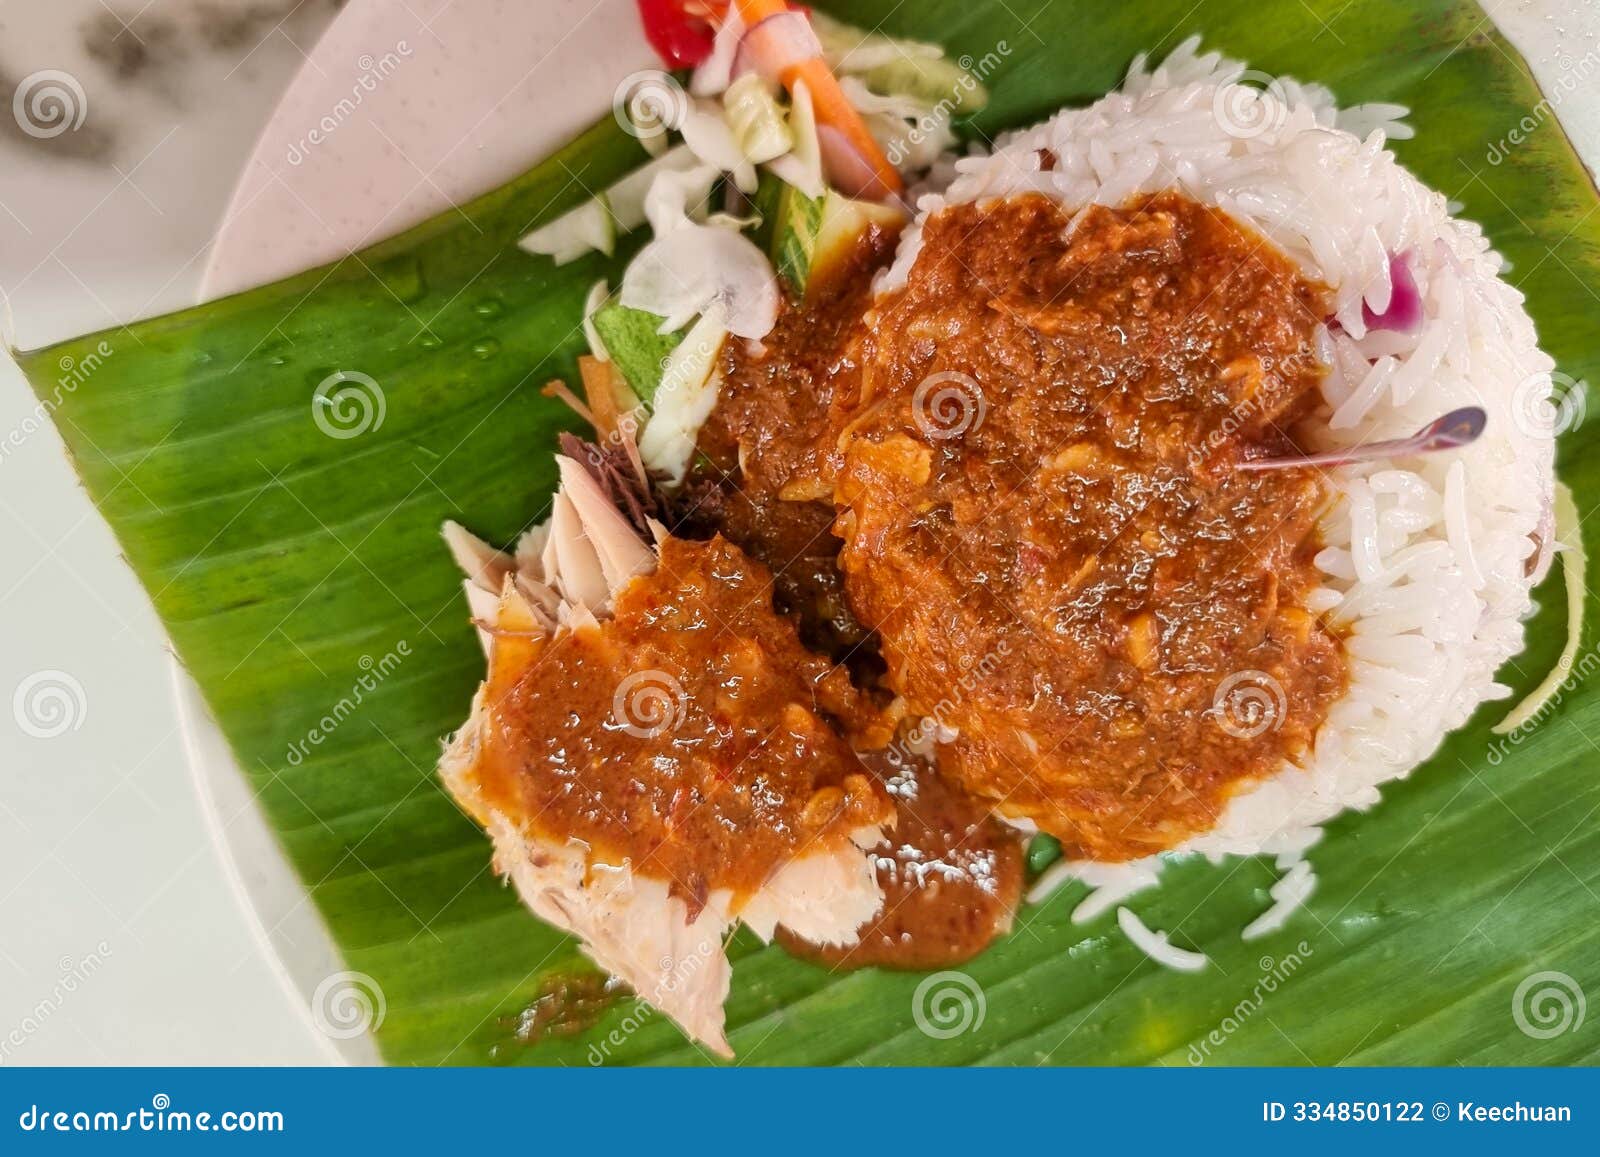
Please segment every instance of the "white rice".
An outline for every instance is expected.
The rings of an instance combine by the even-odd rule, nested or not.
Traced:
[[[1292,915],[1309,900],[1315,891],[1317,880],[1310,863],[1302,860],[1296,862],[1269,891],[1275,903],[1242,930],[1241,938],[1247,941],[1271,934],[1284,926]]]
[[[1173,946],[1165,933],[1149,929],[1136,914],[1126,907],[1119,907],[1117,911],[1118,925],[1132,943],[1154,961],[1164,966],[1178,971],[1195,972],[1203,970],[1209,962],[1209,958],[1203,953],[1188,950]]]
[[[1030,890],[1026,898],[1029,903],[1036,903],[1046,898],[1060,886],[1073,880],[1080,880],[1089,885],[1091,892],[1074,910],[1073,920],[1080,923],[1092,920],[1123,900],[1158,883],[1161,861],[1159,857],[1149,857],[1129,864],[1105,864],[1090,862],[1059,861],[1045,870]]]
[[[1379,785],[1407,775],[1482,703],[1508,694],[1493,675],[1524,644],[1523,620],[1532,610],[1526,565],[1552,500],[1554,442],[1549,397],[1552,360],[1540,351],[1521,294],[1499,279],[1504,265],[1476,225],[1451,218],[1444,196],[1423,186],[1384,148],[1401,108],[1380,105],[1340,112],[1328,90],[1280,78],[1265,85],[1239,83],[1243,64],[1199,53],[1194,39],[1152,71],[1141,56],[1120,91],[1001,140],[993,155],[960,158],[945,192],[926,194],[878,291],[902,286],[921,246],[920,221],[946,205],[1038,191],[1073,209],[1173,188],[1224,211],[1271,239],[1311,278],[1332,287],[1337,325],[1319,334],[1330,366],[1323,390],[1328,422],[1320,440],[1329,447],[1407,435],[1452,408],[1479,404],[1489,413],[1486,434],[1467,450],[1339,469],[1331,477],[1340,497],[1321,525],[1325,547],[1315,559],[1324,579],[1310,606],[1347,633],[1350,692],[1332,708],[1307,758],[1231,801],[1214,828],[1174,849],[1209,856],[1273,854],[1293,863],[1320,837],[1319,825],[1347,809],[1368,809],[1379,801]],[[1087,918],[1155,879],[1160,857],[1122,865],[1058,864],[1029,898],[1074,878],[1108,889],[1104,902],[1083,903],[1074,917]],[[1391,299],[1389,256],[1407,252],[1427,316],[1417,332],[1367,331],[1362,304],[1381,314]],[[1309,866],[1277,901],[1289,911],[1309,877]],[[1276,927],[1279,904],[1251,928]],[[1039,149],[1055,153],[1055,168],[1041,172]]]

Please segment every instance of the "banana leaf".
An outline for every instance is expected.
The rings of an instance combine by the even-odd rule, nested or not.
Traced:
[[[483,664],[436,527],[450,516],[503,543],[543,515],[554,479],[549,450],[568,416],[536,387],[574,372],[580,302],[595,277],[615,273],[627,253],[559,268],[514,249],[514,238],[582,197],[642,161],[643,153],[608,120],[506,187],[336,265],[184,312],[18,356],[59,425],[84,481],[147,590],[348,965],[378,982],[387,1006],[376,1040],[391,1063],[701,1063],[705,1058],[664,1019],[625,1001],[529,1044],[525,1012],[584,967],[572,943],[530,917],[490,872],[487,841],[444,795],[432,773],[442,737],[463,719]],[[1269,863],[1182,861],[1135,908],[1214,961],[1198,976],[1166,971],[1143,958],[1106,918],[1075,926],[1076,885],[1021,913],[1015,933],[951,978],[879,971],[833,972],[737,937],[729,1035],[742,1063],[1574,1063],[1600,1054],[1594,1020],[1551,1031],[1513,1009],[1533,973],[1563,973],[1579,990],[1600,991],[1600,692],[1581,681],[1522,743],[1493,745],[1490,707],[1371,812],[1337,820],[1312,855],[1321,884],[1313,900],[1273,937],[1245,944],[1238,931],[1268,905]],[[824,3],[852,23],[937,41],[987,67],[992,99],[968,130],[986,136],[1104,93],[1138,51],[1166,52],[1192,31],[1260,70],[1328,84],[1342,100],[1407,104],[1419,135],[1395,146],[1403,160],[1480,223],[1509,260],[1547,347],[1574,379],[1600,375],[1600,201],[1522,62],[1477,5],[1449,0],[1308,0],[1265,5],[942,0]],[[1558,577],[1543,590],[1528,649],[1502,675],[1521,691],[1537,683],[1564,641]],[[1600,498],[1593,425],[1564,435],[1560,468],[1586,515]],[[938,986],[955,983],[960,1019],[937,1018]]]

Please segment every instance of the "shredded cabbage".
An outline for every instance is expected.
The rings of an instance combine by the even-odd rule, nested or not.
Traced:
[[[640,251],[623,275],[620,296],[621,304],[663,317],[661,332],[674,332],[717,304],[728,330],[745,338],[763,338],[775,324],[780,294],[772,267],[762,251],[738,231],[738,220],[719,217],[702,225],[689,217],[689,206],[702,199],[719,174],[712,165],[680,173],[660,173],[646,198],[645,210],[656,237]]]
[[[819,12],[812,13],[812,25],[824,49],[825,60],[839,77],[858,77],[876,92],[915,98],[931,108],[938,107],[946,120],[952,111],[974,112],[988,104],[988,93],[977,75],[947,58],[938,44],[897,39],[838,22]]]
[[[738,188],[745,193],[754,192],[757,182],[755,166],[747,156],[718,105],[693,102],[683,112],[678,127],[683,135],[685,143],[701,161],[731,175]]]
[[[696,167],[697,159],[688,146],[680,145],[647,163],[617,182],[600,195],[524,236],[518,243],[525,251],[554,258],[557,265],[563,265],[596,250],[611,256],[614,250],[616,235],[636,228],[646,221],[645,202],[659,175],[668,172],[681,172]],[[717,174],[713,173],[706,181],[695,208],[704,200]]]
[[[698,167],[699,160],[687,145],[679,144],[625,176],[606,190],[606,198],[619,231],[628,232],[646,223],[645,200],[658,175],[664,172],[682,172]]]
[[[651,413],[637,444],[644,464],[665,474],[672,485],[682,480],[693,454],[698,431],[716,403],[719,386],[714,374],[718,355],[727,336],[721,305],[714,305],[703,314],[665,361],[662,379],[652,400]]]
[[[717,225],[699,225],[685,219],[685,224],[658,236],[640,252],[624,273],[620,298],[623,305],[664,317],[661,332],[673,332],[717,304],[727,311],[727,328],[742,337],[757,339],[765,336],[775,323],[779,302],[778,287],[771,267],[762,251],[738,231]]]
[[[770,161],[788,152],[794,144],[794,137],[785,121],[783,110],[766,80],[757,74],[752,73],[738,79],[722,96],[727,119],[740,149],[748,160],[758,164]]]
[[[820,12],[812,12],[811,17],[812,26],[823,46],[826,60],[836,73],[857,73],[910,60],[941,60],[944,54],[942,47],[932,43],[893,38],[878,32],[868,31],[833,19]]]
[[[682,170],[669,170],[658,173],[643,197],[642,211],[653,232],[659,237],[692,220],[702,217],[711,190],[720,174],[715,166],[704,165]]]
[[[616,230],[605,196],[601,194],[526,235],[518,243],[527,252],[552,257],[557,265],[563,265],[597,250],[609,256],[614,251]]]
[[[817,133],[814,108],[807,85],[797,81],[791,94],[789,125],[794,142],[791,151],[769,162],[768,167],[776,176],[798,189],[808,197],[821,198],[828,190],[823,178],[821,151]]]
[[[1581,535],[1580,516],[1570,489],[1558,481],[1554,495],[1554,518],[1567,598],[1567,638],[1557,663],[1540,684],[1493,729],[1494,733],[1504,735],[1515,731],[1537,716],[1546,705],[1559,694],[1563,684],[1570,675],[1581,644],[1586,583],[1586,556]]]
[[[841,89],[852,106],[861,113],[870,133],[893,163],[902,168],[927,169],[941,156],[956,145],[957,139],[950,125],[950,115],[937,106],[912,95],[882,95],[873,91],[855,77],[845,76],[840,79]]]
[[[610,361],[610,355],[593,323],[593,315],[609,301],[611,295],[606,279],[601,279],[592,286],[586,298],[583,310],[582,329],[592,355],[598,360],[604,362]]]

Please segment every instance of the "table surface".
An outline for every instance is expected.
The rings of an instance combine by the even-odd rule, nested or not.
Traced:
[[[45,425],[0,457],[0,694],[7,696],[40,672],[67,672],[81,689],[76,730],[44,740],[0,719],[0,1064],[131,1064],[324,1063],[328,1056],[263,955],[202,823],[175,714],[165,634],[109,532],[79,488],[54,430]],[[335,0],[153,0],[142,8],[90,0],[0,0],[0,88],[45,68],[80,77],[93,109],[68,149],[47,149],[0,118],[0,282],[7,296],[11,340],[25,347],[187,304],[196,295],[209,244],[258,130],[340,4]],[[1493,0],[1486,6],[1547,86],[1600,47],[1600,12],[1591,0]],[[1556,110],[1591,169],[1600,158],[1600,105],[1592,77]],[[16,368],[0,354],[0,431],[32,428],[35,403]]]

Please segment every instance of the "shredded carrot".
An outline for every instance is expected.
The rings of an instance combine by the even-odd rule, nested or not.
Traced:
[[[898,194],[903,188],[901,177],[870,134],[864,121],[845,96],[836,78],[823,58],[815,57],[787,67],[780,78],[786,89],[792,92],[797,82],[803,81],[810,93],[817,120],[840,131],[873,170],[886,195]],[[791,10],[785,0],[733,0],[745,28],[752,28],[762,20]]]
[[[591,416],[590,423],[598,435],[607,439],[615,438],[617,432],[619,415],[613,382],[611,364],[590,356],[582,356],[577,360]]]
[[[590,356],[579,357],[579,367],[588,401],[588,411],[580,410],[605,445],[617,445],[622,448],[641,483],[648,487],[650,480],[637,446],[636,436],[640,421],[640,407],[636,404],[633,408],[624,410],[618,399],[627,389],[613,363],[605,362]]]

